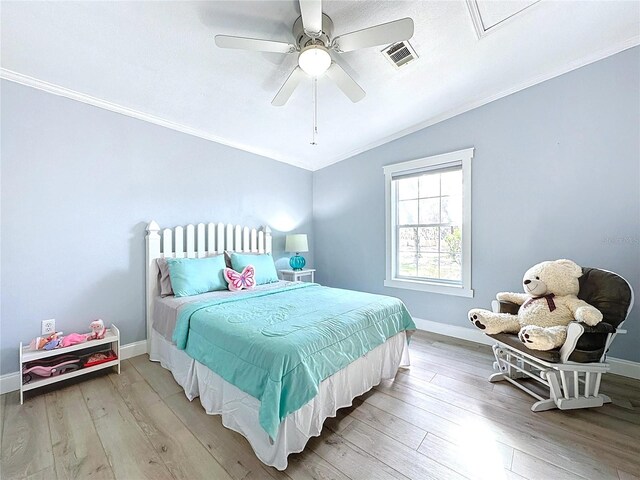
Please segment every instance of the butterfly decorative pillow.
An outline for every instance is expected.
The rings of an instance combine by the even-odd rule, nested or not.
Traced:
[[[228,284],[228,289],[231,291],[239,291],[243,289],[250,289],[256,286],[255,275],[255,269],[253,265],[247,265],[242,271],[241,273],[229,268],[224,268],[223,275]]]

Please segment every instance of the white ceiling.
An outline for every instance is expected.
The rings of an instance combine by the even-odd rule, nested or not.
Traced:
[[[291,28],[300,11],[296,0],[279,1],[143,2],[2,2],[2,76],[145,119],[292,164],[315,170],[482,104],[640,43],[640,1],[550,1],[482,2],[477,6],[487,30],[479,40],[466,1],[325,1],[322,10],[334,20],[336,35],[407,16],[415,20],[415,33],[411,42],[420,58],[402,70],[395,70],[376,47],[343,54],[337,60],[368,93],[364,100],[354,105],[326,78],[319,79],[319,145],[310,146],[312,118],[311,80],[302,83],[285,107],[273,107],[269,103],[296,64],[296,56],[220,49],[213,44],[216,33],[286,41],[292,41]]]

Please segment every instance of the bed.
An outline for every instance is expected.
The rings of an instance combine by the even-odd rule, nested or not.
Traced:
[[[391,297],[327,288],[316,284],[280,281],[237,292],[217,291],[186,297],[160,296],[159,275],[156,259],[166,257],[200,258],[229,251],[259,253],[272,253],[271,230],[210,223],[161,230],[155,221],[147,226],[147,340],[150,359],[169,369],[190,400],[198,398],[207,413],[221,415],[224,426],[245,435],[260,461],[281,470],[286,469],[288,454],[301,452],[309,439],[320,434],[325,419],[334,416],[339,408],[350,406],[354,398],[369,390],[383,379],[392,378],[400,367],[409,365],[408,336],[415,327],[402,302]]]

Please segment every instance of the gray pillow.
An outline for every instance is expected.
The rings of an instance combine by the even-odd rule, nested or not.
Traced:
[[[160,282],[160,296],[165,297],[174,294],[172,287],[169,273],[169,269],[166,258],[159,258],[156,260],[159,268]]]

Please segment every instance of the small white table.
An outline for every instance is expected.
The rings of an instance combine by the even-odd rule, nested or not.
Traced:
[[[309,281],[313,283],[314,281],[314,276],[316,269],[309,269],[295,270],[290,269],[286,270],[280,270],[280,275],[281,273],[282,280],[297,281],[302,281],[303,277],[309,277]]]

